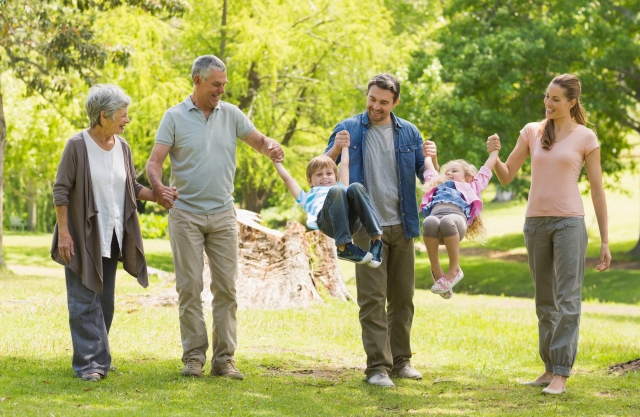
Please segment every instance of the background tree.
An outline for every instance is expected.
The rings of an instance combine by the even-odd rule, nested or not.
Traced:
[[[256,0],[230,3],[225,7],[224,1],[207,0],[193,5],[193,12],[185,16],[182,43],[184,73],[189,74],[188,68],[195,57],[207,53],[221,55],[227,64],[229,83],[225,99],[240,107],[252,120],[259,130],[282,143],[285,148],[287,166],[302,184],[306,183],[303,172],[308,160],[322,152],[333,127],[340,119],[364,110],[364,89],[369,77],[380,71],[390,71],[403,64],[403,56],[393,50],[392,16],[382,1],[373,1],[363,8],[359,3],[346,0],[322,0],[309,2]],[[277,205],[286,193],[271,164],[266,158],[258,157],[250,147],[240,146],[238,150],[235,200],[244,208],[258,212],[268,203]]]
[[[3,76],[5,110],[7,119],[11,122],[7,126],[7,139],[4,182],[5,192],[4,209],[9,216],[26,217],[28,231],[51,231],[55,220],[55,214],[51,194],[51,187],[53,183],[57,166],[65,141],[75,129],[71,121],[83,114],[83,104],[80,99],[67,100],[55,95],[48,100],[39,95],[26,96],[26,86],[20,81],[11,78],[10,73],[6,72]],[[61,118],[61,112],[67,116]],[[58,102],[51,102],[55,97]]]
[[[24,82],[29,92],[68,94],[72,91],[71,80],[77,77],[91,84],[96,78],[100,70],[108,60],[124,64],[128,57],[128,51],[120,49],[115,45],[107,45],[97,42],[94,36],[94,24],[97,13],[102,10],[108,10],[126,3],[140,8],[154,15],[166,16],[184,11],[187,4],[182,0],[62,0],[55,1],[40,0],[0,0],[0,73],[9,70],[17,78]],[[4,175],[4,153],[6,141],[6,123],[1,92],[0,94],[0,210],[2,206]],[[2,235],[2,215],[0,211],[0,266],[5,265],[1,249]]]
[[[448,3],[444,11],[446,23],[436,34],[439,47],[433,52],[416,51],[410,73],[414,107],[413,112],[428,136],[439,142],[443,160],[462,157],[480,165],[486,157],[484,143],[487,136],[495,132],[500,134],[505,150],[513,149],[521,128],[528,122],[544,118],[543,92],[553,77],[568,71],[581,77],[584,92],[583,99],[601,143],[603,170],[614,177],[624,166],[618,156],[622,150],[628,149],[627,134],[637,121],[639,44],[638,39],[638,2],[614,1],[592,2],[584,0],[558,1],[523,1],[455,0]],[[525,177],[512,185],[520,195],[526,196],[529,184]],[[431,87],[438,85],[439,94],[433,94]],[[526,163],[524,173],[530,169]]]

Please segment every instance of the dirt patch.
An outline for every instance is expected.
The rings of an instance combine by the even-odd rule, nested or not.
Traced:
[[[617,373],[624,374],[627,372],[635,372],[640,371],[640,358],[633,360],[619,364],[614,364],[609,367],[609,373]]]
[[[302,378],[307,377],[333,382],[342,382],[345,378],[344,374],[351,374],[355,371],[359,371],[361,370],[355,367],[349,368],[326,368],[312,367],[301,369],[286,369],[274,366],[265,366],[266,372],[267,374],[275,376],[290,376]]]

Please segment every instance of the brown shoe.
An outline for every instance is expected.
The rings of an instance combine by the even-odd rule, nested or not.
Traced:
[[[211,376],[221,376],[233,378],[243,380],[245,376],[236,368],[235,361],[230,359],[220,365],[216,366],[217,367],[212,367]]]
[[[182,375],[186,376],[190,376],[199,377],[202,375],[202,371],[203,365],[201,362],[194,358],[190,358],[186,360],[185,367],[182,371]]]

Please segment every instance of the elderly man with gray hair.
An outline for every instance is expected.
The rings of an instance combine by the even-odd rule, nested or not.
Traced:
[[[90,88],[85,105],[90,124],[89,128],[77,133],[67,141],[58,166],[53,192],[57,220],[54,232],[51,253],[53,260],[64,265],[73,353],[72,366],[76,376],[85,381],[100,381],[112,369],[108,335],[114,315],[114,295],[117,264],[121,258],[125,270],[136,278],[142,287],[149,286],[142,239],[136,208],[136,199],[157,201],[153,191],[137,183],[130,147],[121,135],[129,122],[128,109],[131,99],[116,85],[96,85]],[[170,187],[161,191],[163,204],[171,206],[176,195]]]
[[[169,209],[169,229],[176,276],[176,288],[179,295],[179,317],[183,350],[182,360],[185,365],[182,375],[201,377],[208,347],[208,338],[200,295],[203,289],[203,249],[207,255],[211,272],[213,301],[212,362],[211,375],[243,379],[244,375],[237,369],[234,356],[237,344],[236,323],[237,300],[235,286],[238,268],[237,224],[232,193],[236,166],[236,140],[239,139],[275,162],[282,162],[284,154],[278,142],[260,133],[246,115],[237,107],[220,99],[227,83],[226,65],[212,54],[196,58],[192,67],[193,92],[181,103],[167,110],[156,133],[155,144],[147,164],[147,175],[159,202]],[[168,154],[171,162],[171,186],[176,187],[180,195],[173,208],[161,201],[168,188],[162,184],[162,165]]]

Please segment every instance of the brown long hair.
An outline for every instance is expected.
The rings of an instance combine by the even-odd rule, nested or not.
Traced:
[[[570,115],[575,122],[582,125],[586,125],[587,121],[587,115],[580,102],[581,90],[581,85],[579,80],[575,75],[569,74],[563,74],[554,78],[551,83],[560,86],[565,92],[566,97],[570,101],[575,99],[576,103],[570,110]],[[543,149],[548,150],[552,148],[555,141],[555,131],[554,120],[550,119],[547,119],[541,123],[542,136],[541,140]]]
[[[465,176],[465,179],[469,177],[473,178],[477,175],[478,171],[476,167],[463,159],[456,159],[448,162],[441,167],[439,176],[431,180],[425,185],[424,190],[429,191],[442,183],[447,181],[445,174],[449,166],[454,163],[457,163],[461,165]],[[465,236],[468,240],[475,241],[483,237],[485,233],[485,229],[480,212],[473,220],[472,224],[468,226]]]

